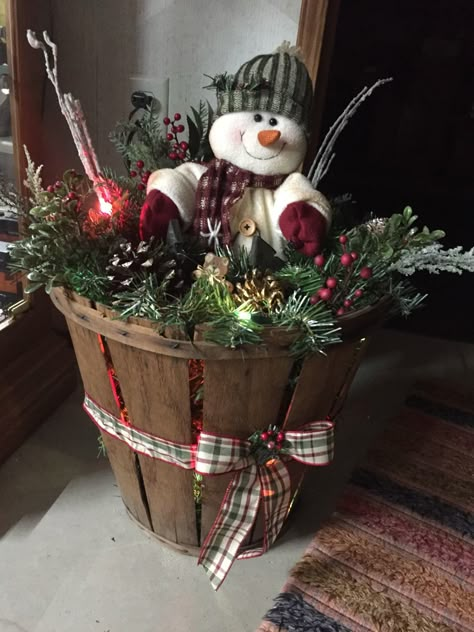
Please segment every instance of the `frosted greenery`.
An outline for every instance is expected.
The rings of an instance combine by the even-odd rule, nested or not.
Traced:
[[[411,276],[417,271],[426,271],[432,274],[438,274],[441,272],[446,272],[460,274],[463,272],[474,272],[474,247],[464,252],[461,246],[448,249],[444,249],[440,243],[433,243],[420,249],[404,251],[396,262],[391,266],[391,270],[399,273],[405,276]]]

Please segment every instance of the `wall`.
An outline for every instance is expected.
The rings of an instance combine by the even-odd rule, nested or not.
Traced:
[[[51,0],[53,16],[53,37],[59,46],[59,70],[63,90],[70,91],[82,102],[100,161],[104,164],[120,165],[120,161],[107,137],[117,120],[125,118],[130,110],[130,76],[138,75],[155,77],[161,81],[170,78],[169,104],[171,113],[178,111],[185,113],[202,98],[208,98],[214,105],[214,94],[201,88],[207,83],[203,73],[211,75],[224,71],[235,72],[242,62],[261,52],[271,52],[285,39],[295,43],[301,0],[138,0],[134,2],[127,0]],[[48,86],[45,101],[46,155],[41,159],[48,163],[47,174],[50,178],[62,172],[64,166],[75,160],[74,149],[65,125],[58,114],[53,91]]]

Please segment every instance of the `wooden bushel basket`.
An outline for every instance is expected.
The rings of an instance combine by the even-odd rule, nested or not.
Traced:
[[[96,403],[119,418],[121,411],[110,378],[110,362],[120,385],[122,401],[134,426],[149,433],[180,444],[192,444],[192,423],[190,389],[190,362],[197,359],[203,361],[203,428],[209,432],[245,439],[257,429],[264,429],[270,424],[280,425],[286,418],[285,431],[312,421],[334,417],[340,410],[365,349],[367,332],[382,321],[387,306],[382,304],[340,319],[344,341],[329,348],[326,355],[316,354],[305,359],[295,385],[295,359],[288,351],[289,342],[270,335],[266,344],[245,349],[231,350],[208,342],[169,339],[152,330],[149,322],[136,319],[126,322],[116,319],[111,311],[57,287],[51,294],[52,302],[66,317],[85,390]],[[196,554],[215,519],[232,474],[204,477],[199,518],[194,497],[194,473],[135,452],[124,443],[103,432],[107,453],[126,508],[135,520],[162,541],[184,552]],[[292,489],[296,495],[302,481],[305,466],[291,461]],[[262,537],[262,521],[258,519],[247,545],[255,545]]]

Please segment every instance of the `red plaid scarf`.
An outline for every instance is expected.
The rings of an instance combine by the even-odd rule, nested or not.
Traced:
[[[224,244],[231,244],[230,216],[232,207],[243,195],[247,187],[264,188],[274,190],[286,179],[287,175],[259,175],[240,168],[227,161],[219,159],[214,159],[207,165],[207,170],[199,180],[196,195],[196,211],[194,223],[194,229],[197,234],[204,234],[209,231],[209,223],[214,227],[220,220],[221,226],[222,240]]]

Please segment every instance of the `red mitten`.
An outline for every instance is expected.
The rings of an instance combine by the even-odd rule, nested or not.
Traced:
[[[287,241],[292,242],[297,250],[301,253],[307,256],[313,256],[321,251],[326,232],[326,220],[320,212],[308,203],[304,202],[295,202],[288,205],[279,218],[279,225],[283,235]]]
[[[159,190],[153,189],[148,194],[142,207],[140,215],[139,228],[140,239],[147,240],[154,236],[165,240],[169,222],[174,219],[179,219],[179,212],[175,203],[167,196]]]

